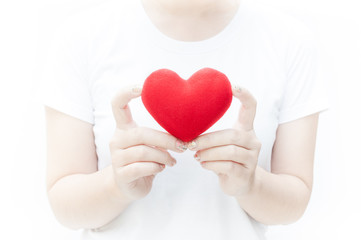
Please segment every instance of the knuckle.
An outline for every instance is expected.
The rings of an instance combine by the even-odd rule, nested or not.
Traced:
[[[209,134],[205,134],[199,138],[196,139],[199,146],[200,145],[203,143],[203,145],[208,145],[210,143],[211,139]]]
[[[231,133],[231,142],[234,143],[240,142],[242,135],[241,130],[237,129],[233,129]]]
[[[171,162],[171,158],[170,154],[166,151],[159,151],[156,153],[160,155],[159,156],[160,160],[161,160],[165,163],[169,163]]]
[[[125,94],[126,93],[126,89],[124,88],[120,88],[122,89],[119,89],[113,97],[112,96],[111,103],[113,105],[118,105],[120,101]]]
[[[133,138],[136,142],[140,142],[142,139],[144,129],[143,129],[139,127],[135,127],[137,128],[132,128],[130,131],[130,135],[129,137]]]
[[[155,174],[161,171],[161,166],[160,168],[159,164],[148,162],[144,163],[135,163],[131,164],[131,167],[127,168],[126,176],[129,178],[139,177],[145,175],[150,175]]]
[[[251,95],[251,92],[247,90],[248,94],[248,98],[250,105],[255,106],[257,105],[257,101],[255,97],[254,97],[252,93]]]
[[[172,161],[173,161],[169,153],[167,152],[162,151],[158,151],[157,154],[159,154],[158,159],[159,162],[163,164],[170,165],[172,165]]]
[[[225,162],[225,170],[229,173],[233,173],[235,169],[234,164],[235,163],[228,161],[230,162]]]
[[[161,147],[167,149],[174,149],[176,145],[176,139],[171,137],[164,133],[155,133],[154,137],[153,135],[152,137],[155,142]]]
[[[172,166],[176,163],[173,157],[168,153],[166,153],[166,160],[167,158],[166,163],[169,164],[171,166]]]
[[[157,173],[163,170],[163,169],[160,164],[157,164],[153,163],[152,166],[151,171],[152,169],[152,173]]]
[[[251,144],[252,148],[257,149],[259,149],[257,150],[261,149],[262,145],[261,141],[257,138],[254,132],[252,132],[250,138],[249,137],[250,141],[250,146]]]
[[[165,147],[167,149],[169,149],[174,150],[178,148],[176,147],[178,143],[177,142],[178,140],[174,137],[170,136],[166,136],[164,139]],[[162,141],[163,143],[163,140]]]
[[[238,147],[234,145],[229,145],[228,149],[229,148],[227,152],[228,152],[229,158],[229,159],[233,159],[235,155],[236,157],[238,153]]]
[[[262,145],[260,141],[257,137],[254,131],[254,130],[248,132],[248,138],[247,136],[248,141],[247,144],[253,149],[260,149]]]
[[[170,141],[166,141],[165,144],[166,149],[174,149],[175,144],[176,146],[176,141],[174,140],[168,140]]]
[[[117,150],[119,151],[115,151],[111,152],[111,157],[112,165],[117,168],[117,167],[122,166],[123,159],[124,155],[124,151],[122,150]]]
[[[136,154],[134,154],[138,160],[144,160],[146,158],[147,154],[147,150],[145,146],[138,146],[137,148],[136,146],[135,153]]]
[[[126,171],[126,175],[129,177],[131,177],[139,175],[139,174],[141,170],[139,165],[137,164],[132,164],[132,167],[127,168]]]
[[[210,134],[208,134],[204,136],[204,139],[207,143],[211,141],[211,139]]]
[[[117,129],[116,129],[114,134],[110,140],[109,143],[110,150],[113,151],[115,150],[123,147],[122,140],[124,139],[126,132],[125,130]]]

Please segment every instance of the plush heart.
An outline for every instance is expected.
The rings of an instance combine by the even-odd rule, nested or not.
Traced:
[[[222,117],[229,107],[232,101],[232,92],[231,85],[226,75],[216,70],[209,68],[205,68],[196,72],[187,80],[180,78],[178,74],[168,69],[161,69],[154,72],[145,80],[141,96],[144,105],[148,111],[161,126],[172,135],[185,142],[191,141],[209,128]]]

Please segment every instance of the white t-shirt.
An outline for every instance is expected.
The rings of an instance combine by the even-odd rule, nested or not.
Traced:
[[[257,136],[262,143],[262,148],[259,157],[259,165],[270,171],[271,153],[278,125],[324,110],[327,103],[324,89],[317,73],[317,52],[311,32],[298,21],[275,10],[258,4],[243,2],[233,20],[222,32],[207,40],[196,42],[184,42],[171,39],[164,35],[150,22],[139,0],[133,1],[112,1],[101,5],[70,17],[57,32],[43,74],[45,89],[44,101],[46,105],[93,125],[99,170],[111,164],[110,154],[108,145],[115,128],[115,123],[111,109],[111,99],[122,86],[143,82],[150,73],[158,69],[167,68],[176,72],[185,80],[202,67],[210,67],[225,73],[232,82],[248,89],[257,100],[258,106],[254,127]],[[178,162],[174,167],[168,168],[156,176],[151,193],[144,198],[133,203],[116,219],[107,225],[98,229],[83,231],[83,239],[165,240],[190,239],[224,240],[243,239],[264,239],[265,226],[255,221],[241,209],[235,199],[224,194],[220,189],[217,176],[211,172],[201,168],[198,162],[193,159],[193,152],[187,151],[181,154],[171,152]],[[163,130],[148,113],[139,98],[130,103],[134,119],[139,125]],[[234,98],[230,109],[209,131],[231,128],[236,120],[240,103]]]

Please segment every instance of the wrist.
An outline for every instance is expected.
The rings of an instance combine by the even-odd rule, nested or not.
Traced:
[[[254,175],[250,182],[249,186],[248,191],[243,194],[236,197],[236,199],[240,202],[246,201],[246,200],[254,197],[259,195],[260,190],[261,192],[262,184],[262,177],[265,172],[261,167],[257,166],[255,170]]]
[[[129,198],[124,194],[121,191],[116,183],[114,175],[112,164],[104,169],[106,178],[105,181],[105,187],[106,193],[110,200],[119,204],[125,207],[129,205],[133,200]]]

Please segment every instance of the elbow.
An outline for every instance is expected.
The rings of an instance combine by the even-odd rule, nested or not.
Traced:
[[[75,223],[72,211],[70,209],[68,202],[65,198],[61,196],[57,193],[55,185],[47,190],[47,196],[50,207],[54,215],[56,220],[63,226],[69,229],[74,230],[80,230],[82,227]]]
[[[291,224],[296,222],[300,220],[304,215],[306,211],[311,197],[312,191],[312,183],[308,184],[304,182],[304,186],[303,191],[300,191],[300,193],[298,197],[296,197],[294,209],[295,209],[293,213],[293,218],[290,218],[290,221],[287,223],[285,224]]]
[[[283,206],[287,206],[279,210],[283,212],[275,213],[274,212],[272,217],[271,215],[268,219],[261,219],[264,221],[259,221],[263,224],[271,226],[272,225],[287,225],[295,223],[301,219],[304,215],[307,209],[311,194],[311,189],[307,188],[308,189],[304,188],[306,189],[296,196],[294,196],[294,200],[293,201],[283,205]]]
[[[258,219],[260,220],[254,219],[265,225],[271,226],[280,225],[287,225],[295,223],[300,220],[303,216],[305,212],[307,207],[305,206],[298,206],[296,207],[288,210],[286,214],[279,214],[278,217],[276,217],[274,216],[267,219]]]
[[[79,230],[83,228],[82,226],[77,223],[80,221],[76,221],[76,214],[74,211],[74,201],[70,200],[72,199],[71,192],[69,192],[69,187],[66,186],[68,185],[63,183],[67,181],[66,176],[63,176],[56,179],[52,179],[52,181],[48,178],[46,182],[46,190],[48,202],[51,210],[54,216],[58,223],[67,228],[71,230]]]
[[[311,194],[311,189],[306,188],[308,189],[306,190],[305,190],[303,194],[300,194],[288,210],[286,216],[282,222],[279,224],[283,225],[287,225],[295,223],[301,219],[304,215],[307,209],[309,202]]]
[[[76,217],[76,211],[79,206],[76,201],[76,196],[73,196],[77,193],[74,190],[76,185],[73,181],[75,174],[55,174],[54,171],[50,171],[48,170],[46,178],[46,188],[45,188],[48,204],[53,215],[58,223],[64,227],[71,230],[80,230],[81,226],[79,224]]]
[[[304,215],[306,211],[311,197],[313,185],[312,180],[311,182],[307,182],[305,181],[301,178],[297,177],[296,179],[298,180],[299,184],[298,191],[295,192],[292,199],[293,199],[286,209],[286,216],[284,220],[281,224],[281,225],[285,225],[292,224],[300,220]]]
[[[281,221],[281,225],[287,225],[295,223],[300,220],[303,216],[306,210],[307,206],[303,207],[302,205],[301,207],[299,207],[290,213],[287,218],[286,217],[282,223]]]

